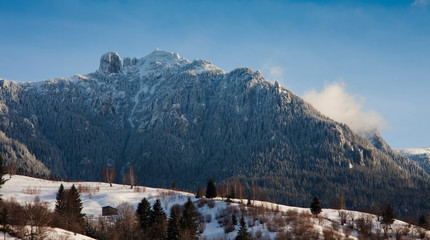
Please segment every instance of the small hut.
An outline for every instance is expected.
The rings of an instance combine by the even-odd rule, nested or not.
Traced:
[[[106,207],[102,207],[102,216],[109,216],[118,215],[118,209],[114,208],[110,206],[104,206]]]

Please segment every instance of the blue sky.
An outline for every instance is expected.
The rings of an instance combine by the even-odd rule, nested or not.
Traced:
[[[98,67],[100,55],[109,51],[117,51],[121,56],[144,57],[156,48],[177,53],[190,60],[198,58],[208,60],[226,71],[245,66],[261,70],[266,78],[272,81],[279,80],[284,87],[301,96],[313,90],[318,92],[333,84],[340,84],[346,93],[362,101],[362,111],[373,110],[382,116],[386,123],[381,130],[383,136],[392,147],[419,147],[430,146],[430,12],[430,0],[390,1],[181,1],[16,1],[0,0],[0,78],[19,81],[37,81],[57,77],[64,77],[92,72]]]

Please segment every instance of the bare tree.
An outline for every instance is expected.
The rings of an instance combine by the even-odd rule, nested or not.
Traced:
[[[50,219],[50,215],[51,215],[46,202],[41,202],[38,196],[36,196],[33,203],[34,204],[28,203],[24,207],[26,214],[28,220],[26,224],[29,225],[27,232],[23,235],[30,236],[30,239],[44,239],[46,233],[46,229],[49,223]]]
[[[123,183],[126,184],[130,184],[132,190],[133,186],[135,186],[137,181],[137,177],[132,166],[130,165],[129,169],[127,173],[124,173],[123,178]]]
[[[106,166],[103,171],[102,173],[102,177],[105,182],[109,183],[112,188],[112,183],[116,178],[117,174],[115,168],[107,166]]]
[[[7,172],[9,174],[9,178],[11,178],[13,174],[14,175],[15,175],[17,171],[17,165],[15,163],[11,163],[6,166]]]

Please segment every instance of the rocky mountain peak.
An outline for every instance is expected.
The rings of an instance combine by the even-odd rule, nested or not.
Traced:
[[[121,59],[118,53],[114,52],[108,52],[101,56],[100,61],[99,71],[102,73],[110,74],[113,73],[119,73],[121,70]]]

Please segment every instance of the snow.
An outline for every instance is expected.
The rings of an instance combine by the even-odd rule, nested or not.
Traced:
[[[61,183],[66,189],[71,187],[74,184],[76,188],[83,187],[87,187],[93,189],[93,193],[81,193],[81,197],[83,204],[83,213],[95,216],[101,216],[102,206],[111,206],[115,207],[124,202],[131,204],[136,208],[137,204],[145,197],[151,202],[154,201],[161,196],[165,196],[164,201],[169,206],[177,203],[181,204],[186,202],[188,196],[193,197],[194,194],[182,192],[174,192],[170,190],[137,186],[139,187],[131,190],[129,186],[118,184],[114,184],[111,188],[108,183],[94,182],[75,182],[53,181],[40,179],[17,175],[13,175],[5,184],[2,188],[3,199],[9,199],[13,198],[22,203],[32,202],[37,194],[42,202],[47,202],[50,209],[54,209],[56,193]]]
[[[408,155],[416,155],[423,154],[430,155],[430,147],[425,147],[423,148],[405,148],[397,149],[398,152]]]
[[[192,193],[163,189],[138,186],[131,190],[129,186],[118,184],[113,184],[111,188],[108,183],[94,182],[75,182],[53,181],[40,179],[17,175],[9,179],[1,189],[3,198],[7,200],[12,198],[21,203],[32,202],[37,195],[41,201],[47,202],[49,209],[54,209],[55,205],[55,197],[61,183],[66,189],[71,187],[73,183],[79,189],[85,187],[92,191],[81,192],[81,197],[83,204],[83,212],[88,216],[99,217],[103,206],[111,206],[115,207],[125,202],[131,205],[136,209],[138,203],[145,197],[152,203],[157,199],[160,199],[164,209],[168,214],[171,207],[176,204],[184,204],[190,196],[192,201],[197,202],[197,200]],[[233,203],[227,203],[216,197],[213,207],[210,207],[208,203],[202,205],[197,209],[204,217],[208,216],[212,221],[206,223],[206,227],[202,235],[209,239],[220,238],[232,239],[236,236],[239,226],[235,225],[235,230],[225,235],[224,228],[217,222],[217,216],[221,215],[223,211],[234,208],[248,208],[241,203],[247,200],[232,199]],[[285,214],[291,211],[309,214],[309,208],[294,207],[261,201],[252,201],[252,205],[257,208],[264,209],[268,209],[268,211],[258,216],[267,218],[272,220]],[[339,210],[329,209],[323,209],[320,218],[309,218],[309,222],[312,224],[314,229],[322,233],[323,229],[331,229],[333,223],[340,224]],[[80,239],[85,240],[92,239],[81,235],[76,235],[61,229],[50,229],[49,238],[54,239]],[[269,231],[267,224],[260,223],[260,220],[255,220],[253,226],[248,226],[249,231],[255,235],[257,231],[261,231],[263,235],[273,240],[277,233],[273,231]],[[374,230],[381,229],[381,226],[377,220],[377,216],[360,212],[343,210],[350,218],[357,219],[362,216],[372,218]],[[408,227],[409,224],[396,220],[392,226],[392,233],[397,229]],[[343,235],[342,230],[348,226],[339,226],[338,234]],[[357,231],[353,231],[350,239],[357,239]],[[289,225],[281,228],[291,230],[291,226]],[[389,239],[394,239],[394,233],[393,236]],[[10,237],[6,239],[15,239]]]

